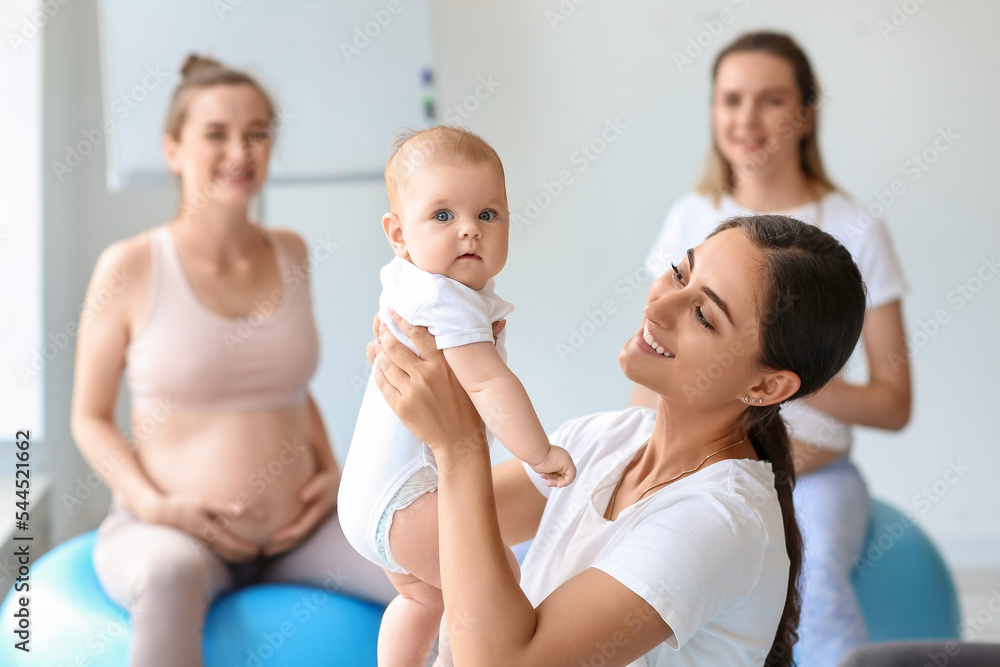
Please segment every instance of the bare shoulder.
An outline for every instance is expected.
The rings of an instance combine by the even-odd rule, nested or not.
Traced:
[[[88,300],[95,300],[110,312],[122,312],[127,320],[134,320],[136,315],[145,307],[144,297],[148,289],[152,263],[151,250],[152,230],[147,230],[134,236],[114,242],[105,248],[97,259],[88,288]]]
[[[271,234],[291,256],[296,263],[300,263],[306,260],[308,253],[308,247],[306,241],[302,238],[300,234],[290,229],[269,229]]]
[[[113,280],[121,285],[122,289],[128,288],[139,282],[147,280],[151,266],[151,240],[152,230],[147,230],[134,236],[114,242],[105,248],[99,256],[94,269],[92,280],[92,285],[102,281]]]

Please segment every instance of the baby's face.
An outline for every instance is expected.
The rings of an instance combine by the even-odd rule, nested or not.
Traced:
[[[503,178],[495,165],[489,163],[473,164],[435,162],[423,165],[408,180],[399,213],[403,243],[396,247],[397,255],[407,258],[419,268],[430,273],[445,275],[473,289],[480,289],[504,267],[508,254],[509,214]]]

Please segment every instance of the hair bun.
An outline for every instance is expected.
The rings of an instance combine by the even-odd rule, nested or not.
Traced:
[[[186,78],[191,76],[200,70],[212,68],[221,68],[222,64],[213,59],[200,56],[198,54],[192,53],[187,56],[181,68],[181,75]]]

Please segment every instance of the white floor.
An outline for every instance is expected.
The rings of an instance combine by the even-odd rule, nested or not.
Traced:
[[[963,639],[968,641],[1000,643],[1000,570],[962,570],[953,572],[959,592],[963,623]]]

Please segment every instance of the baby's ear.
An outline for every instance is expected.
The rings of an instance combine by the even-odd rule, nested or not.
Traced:
[[[391,245],[396,256],[406,259],[408,258],[408,254],[402,228],[401,222],[395,213],[389,212],[384,215],[382,219],[382,224],[384,232]]]

